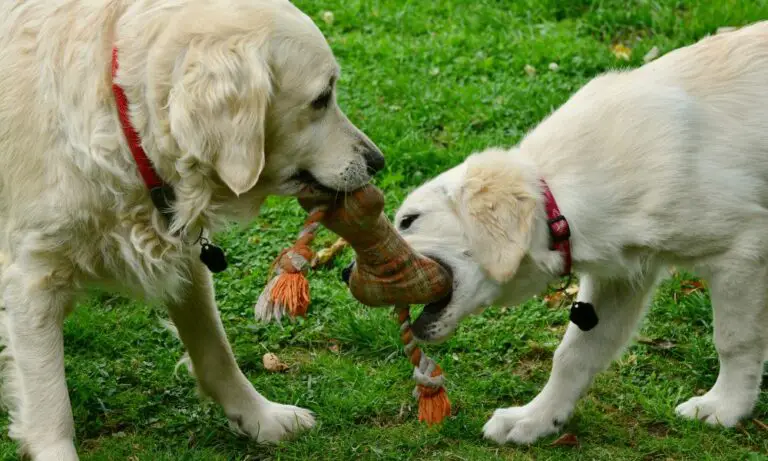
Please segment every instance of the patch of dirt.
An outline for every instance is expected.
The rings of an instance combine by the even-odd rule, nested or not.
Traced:
[[[649,434],[657,438],[666,438],[670,432],[670,428],[665,424],[661,422],[653,422],[644,426]]]
[[[515,365],[513,371],[512,369],[512,374],[522,378],[531,378],[536,372],[541,371],[546,371],[549,367],[549,363],[541,360],[522,359]]]

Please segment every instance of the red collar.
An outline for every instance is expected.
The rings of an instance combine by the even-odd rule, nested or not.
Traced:
[[[174,198],[173,188],[164,182],[157,173],[141,144],[141,139],[130,121],[128,100],[124,90],[114,81],[118,68],[118,51],[115,46],[112,51],[112,63],[111,70],[113,82],[112,87],[116,104],[118,115],[122,130],[139,172],[150,194],[152,200],[158,210],[170,220],[172,211],[170,205]]]
[[[550,235],[550,250],[556,250],[563,254],[564,263],[562,275],[569,275],[571,272],[572,260],[570,238],[571,235],[569,225],[565,217],[561,214],[554,197],[546,182],[542,179],[540,180],[545,199],[545,207]]]

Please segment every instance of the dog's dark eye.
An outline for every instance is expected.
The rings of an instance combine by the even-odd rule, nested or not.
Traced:
[[[321,110],[327,108],[329,104],[332,95],[332,91],[330,90],[325,91],[319,96],[314,100],[311,103],[312,108],[316,110]]]
[[[403,217],[399,224],[400,231],[401,230],[407,230],[419,216],[419,214],[411,214]]]

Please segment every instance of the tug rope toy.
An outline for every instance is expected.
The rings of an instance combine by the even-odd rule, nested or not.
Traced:
[[[289,248],[282,251],[271,267],[275,275],[267,284],[254,306],[255,317],[264,322],[269,322],[274,319],[279,322],[286,313],[291,318],[306,315],[310,302],[309,284],[304,274],[314,257],[314,253],[310,246],[315,237],[316,232],[325,213],[325,208],[317,208],[310,213],[295,243]]]
[[[446,393],[444,384],[445,378],[439,365],[432,359],[424,354],[418,347],[410,328],[410,315],[408,306],[400,306],[395,308],[400,322],[401,339],[405,346],[404,350],[414,368],[413,379],[418,383],[413,392],[419,403],[418,418],[420,422],[424,421],[429,425],[441,422],[446,417],[450,415],[451,405]]]
[[[290,317],[305,316],[310,302],[309,285],[304,274],[313,257],[310,244],[320,223],[341,237],[355,250],[356,260],[348,281],[351,294],[360,302],[368,306],[395,306],[406,354],[415,368],[413,377],[417,384],[414,393],[419,403],[418,419],[430,425],[440,422],[450,414],[451,407],[445,391],[445,379],[440,367],[419,349],[410,327],[409,305],[434,303],[451,294],[452,278],[449,272],[437,262],[418,254],[403,240],[383,213],[384,197],[380,190],[371,185],[339,197],[300,199],[300,204],[310,213],[295,244],[282,252],[273,265],[276,274],[266,286],[255,306],[256,318],[264,321],[279,320],[286,314]]]

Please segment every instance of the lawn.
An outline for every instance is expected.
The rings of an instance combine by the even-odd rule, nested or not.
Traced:
[[[352,255],[347,251],[330,266],[311,274],[313,302],[308,318],[280,326],[254,323],[252,306],[266,280],[269,263],[299,228],[304,214],[291,199],[271,199],[253,225],[227,232],[218,239],[228,252],[231,268],[216,277],[218,305],[241,367],[259,390],[273,400],[309,407],[317,413],[319,426],[292,443],[271,447],[254,444],[232,433],[220,408],[197,397],[194,382],[183,370],[174,375],[174,365],[183,352],[180,344],[158,324],[164,313],[119,297],[98,295],[78,308],[65,325],[67,376],[77,429],[77,444],[83,460],[217,460],[424,459],[457,460],[507,459],[692,460],[768,459],[768,430],[758,422],[768,420],[768,394],[763,391],[754,420],[734,430],[718,430],[674,417],[675,405],[712,386],[719,366],[712,340],[712,318],[707,290],[690,274],[677,274],[662,285],[636,342],[602,375],[577,407],[565,430],[578,436],[580,447],[552,447],[553,436],[530,447],[497,446],[482,439],[481,428],[495,408],[527,403],[546,382],[553,353],[567,324],[567,300],[541,296],[517,307],[493,308],[465,322],[450,342],[425,348],[445,369],[455,413],[440,427],[428,428],[416,422],[410,366],[402,356],[396,326],[388,310],[363,308],[348,297],[339,272]],[[343,69],[338,100],[347,113],[384,151],[389,164],[375,182],[386,191],[390,213],[413,187],[458,162],[475,150],[492,145],[510,146],[591,77],[609,69],[636,67],[654,46],[663,54],[716,31],[720,26],[736,26],[768,18],[768,0],[595,0],[295,0],[323,29]],[[262,354],[272,351],[291,367],[286,373],[268,373],[262,366]],[[15,459],[15,445],[4,436],[0,441],[0,459]],[[627,60],[617,57],[613,45],[624,44],[630,52]],[[330,244],[334,236],[323,232],[317,244]]]

